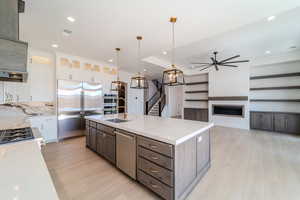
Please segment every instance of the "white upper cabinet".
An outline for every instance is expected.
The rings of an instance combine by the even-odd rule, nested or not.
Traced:
[[[30,85],[30,99],[33,101],[54,101],[55,89],[55,59],[53,54],[43,52],[35,51],[34,52],[33,50],[29,52],[28,77],[28,81]]]

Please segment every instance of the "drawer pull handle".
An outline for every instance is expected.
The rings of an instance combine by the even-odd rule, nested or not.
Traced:
[[[155,184],[150,184],[152,188],[158,188],[159,186]]]
[[[157,170],[150,169],[150,172],[155,173],[159,173],[159,171]]]
[[[157,157],[151,157],[151,159],[156,160],[160,159]]]
[[[156,147],[158,146],[154,145],[149,144],[150,148],[154,149],[158,148]]]

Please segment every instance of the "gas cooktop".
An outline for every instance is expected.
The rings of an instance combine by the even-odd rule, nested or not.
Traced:
[[[0,130],[0,144],[10,143],[13,142],[17,142],[25,140],[29,140],[34,138],[32,130],[30,127],[25,128],[15,129]]]

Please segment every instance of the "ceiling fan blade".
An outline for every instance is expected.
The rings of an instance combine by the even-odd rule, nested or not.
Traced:
[[[193,62],[195,63],[189,63],[194,65],[197,64],[212,64],[210,63],[204,63],[198,62],[200,63],[197,62]]]
[[[209,58],[211,59],[213,63],[211,64],[215,64],[216,62],[216,61],[213,57]]]
[[[194,66],[195,68],[204,67],[211,65],[212,64],[206,64],[204,65],[196,65]]]
[[[234,65],[221,64],[221,66],[234,67],[239,67]]]
[[[241,60],[239,61],[235,61],[223,62],[220,64],[226,64],[239,63],[250,62],[250,60]]]
[[[221,61],[219,63],[225,62],[236,58],[240,57],[240,55],[236,55],[236,56],[231,57]]]
[[[202,71],[206,69],[211,67],[213,65],[210,65],[206,67],[199,70],[200,71]]]

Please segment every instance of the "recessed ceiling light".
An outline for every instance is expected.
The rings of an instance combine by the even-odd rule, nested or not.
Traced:
[[[267,18],[268,21],[272,21],[277,17],[275,16],[271,16]]]
[[[113,59],[109,59],[108,62],[112,63],[113,61]]]
[[[196,67],[193,65],[190,67],[193,69]]]
[[[67,29],[64,29],[62,33],[64,36],[70,36],[72,33],[72,31]]]
[[[165,51],[161,52],[165,55],[167,55],[167,51]]]
[[[271,51],[268,50],[264,53],[268,54],[271,54]]]
[[[144,72],[148,71],[146,70],[148,69],[144,69]]]
[[[57,44],[52,44],[51,46],[54,48],[58,48],[60,46]]]
[[[75,22],[76,21],[75,18],[74,18],[70,16],[66,18],[71,22]]]

